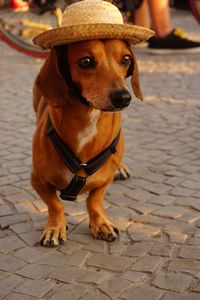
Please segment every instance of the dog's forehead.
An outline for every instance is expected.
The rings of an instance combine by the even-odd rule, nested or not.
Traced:
[[[93,54],[100,55],[104,52],[108,53],[109,52],[113,52],[121,54],[121,52],[125,51],[129,48],[127,43],[125,41],[117,39],[112,39],[114,40],[95,40],[83,41],[75,43],[68,45],[68,53],[74,57],[89,54]]]

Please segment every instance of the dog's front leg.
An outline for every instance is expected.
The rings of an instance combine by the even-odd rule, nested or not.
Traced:
[[[104,240],[109,241],[114,241],[119,235],[119,231],[111,222],[105,214],[102,202],[107,186],[95,189],[91,191],[87,200],[87,207],[89,215],[89,222],[93,237],[95,238]]]
[[[66,241],[66,231],[67,231],[66,227],[67,225],[64,212],[64,207],[62,203],[56,194],[56,192],[54,189],[50,188],[39,180],[37,177],[32,174],[31,181],[32,185],[39,195],[43,201],[47,204],[48,208],[48,222],[44,230],[40,240],[41,245],[48,246],[55,246]]]

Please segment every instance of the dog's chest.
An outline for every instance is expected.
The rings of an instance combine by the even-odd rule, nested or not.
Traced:
[[[90,142],[96,134],[97,132],[97,122],[99,118],[100,114],[100,111],[95,109],[94,108],[90,114],[90,119],[88,123],[88,126],[84,127],[81,131],[78,136],[78,152],[80,152],[84,146]]]

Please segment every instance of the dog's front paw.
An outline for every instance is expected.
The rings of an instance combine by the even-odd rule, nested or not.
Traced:
[[[90,221],[90,226],[92,233],[93,237],[97,239],[108,241],[110,242],[115,240],[115,239],[119,237],[119,230],[105,217],[101,217],[96,220],[94,220]]]
[[[122,163],[118,169],[117,170],[115,174],[114,180],[125,180],[129,178],[130,176],[131,178],[131,173],[127,166],[126,165]]]
[[[68,230],[67,224],[65,220],[61,221],[60,219],[60,221],[54,224],[53,224],[50,222],[48,222],[40,239],[40,244],[44,246],[50,247],[57,246],[60,244],[63,244],[67,239],[67,228]]]

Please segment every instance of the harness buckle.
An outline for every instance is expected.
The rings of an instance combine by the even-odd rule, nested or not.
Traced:
[[[88,167],[87,163],[80,163],[80,166],[84,168],[87,168]]]

